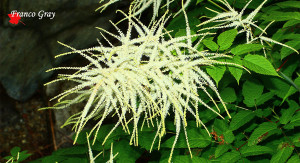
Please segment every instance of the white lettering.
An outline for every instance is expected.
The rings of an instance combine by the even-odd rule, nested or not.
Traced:
[[[39,11],[37,15],[35,12],[18,12],[17,10],[13,10],[12,12],[11,10],[12,17],[16,16],[14,15],[17,14],[21,17],[35,17],[36,15],[40,18],[39,19],[45,18],[44,17],[52,19],[55,17],[55,12],[46,12],[43,10]]]
[[[17,14],[17,10],[15,10],[11,11],[11,13],[12,16],[13,18],[16,12]]]
[[[39,19],[42,19],[44,15],[44,10],[40,10],[42,11],[39,11],[38,15]]]
[[[50,19],[53,19],[55,16],[55,12],[52,12],[52,16],[53,15]]]

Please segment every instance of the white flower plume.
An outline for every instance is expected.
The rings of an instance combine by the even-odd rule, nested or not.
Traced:
[[[79,84],[75,87],[70,89],[58,95],[51,100],[58,99],[59,103],[49,108],[60,109],[65,108],[77,103],[87,100],[86,104],[82,111],[74,115],[68,119],[65,125],[74,124],[74,128],[76,132],[75,143],[78,135],[88,121],[95,118],[99,120],[92,130],[90,134],[95,132],[95,139],[104,120],[110,115],[114,115],[118,116],[118,121],[115,126],[105,138],[104,143],[110,134],[120,125],[122,126],[124,131],[131,134],[130,144],[138,145],[138,125],[145,122],[149,125],[157,126],[157,132],[153,142],[166,134],[165,119],[170,113],[174,113],[174,123],[176,127],[176,137],[171,152],[170,159],[181,129],[186,133],[186,115],[191,114],[195,118],[197,125],[203,126],[208,131],[198,115],[198,110],[199,104],[215,113],[223,118],[216,102],[209,93],[207,89],[211,89],[217,97],[230,117],[225,105],[220,96],[214,83],[211,79],[201,68],[201,66],[211,66],[215,64],[241,66],[231,63],[217,61],[216,59],[230,56],[217,53],[199,52],[196,48],[201,40],[210,33],[191,35],[187,20],[187,36],[172,38],[164,28],[165,24],[168,19],[166,14],[160,19],[147,27],[132,15],[127,16],[123,13],[128,21],[128,28],[125,34],[118,28],[116,24],[112,23],[119,33],[117,35],[100,28],[101,34],[111,47],[105,47],[99,41],[99,46],[82,50],[77,50],[69,46],[62,43],[61,44],[73,50],[73,51],[58,55],[57,57],[78,53],[91,63],[83,67],[60,67],[51,69],[48,71],[63,69],[67,69],[78,70],[73,74],[61,74],[60,78],[46,84],[50,84],[59,81],[66,81],[71,80]],[[204,103],[197,93],[200,88],[209,97],[216,107],[215,109]],[[104,34],[110,35],[120,42],[120,46],[115,46],[106,38]],[[193,46],[191,40],[194,37],[198,37],[200,41]],[[63,100],[72,93],[77,96],[71,100]],[[138,33],[138,38],[132,38],[131,33],[134,31]],[[133,129],[129,129],[128,125],[129,121],[133,123]]]
[[[216,29],[229,28],[233,28],[238,29],[238,34],[246,32],[246,44],[251,43],[259,39],[260,39],[260,42],[263,46],[263,41],[271,42],[291,49],[299,54],[299,53],[296,49],[267,37],[261,35],[266,34],[266,30],[273,22],[273,21],[268,24],[265,29],[263,29],[257,25],[256,26],[256,21],[253,20],[256,15],[262,7],[267,1],[268,0],[265,0],[253,11],[245,18],[243,20],[243,16],[244,12],[248,6],[252,1],[252,0],[249,1],[240,12],[237,11],[232,7],[230,5],[226,0],[217,0],[220,2],[228,8],[230,10],[223,13],[218,12],[208,8],[211,11],[216,13],[218,14],[214,17],[210,19],[199,24],[198,26],[202,26],[208,23],[214,22],[219,24],[214,26],[200,29],[200,31],[205,30]],[[254,31],[252,27],[259,29],[261,33],[258,37],[254,35]],[[265,58],[266,56],[265,47],[264,49],[263,47]]]

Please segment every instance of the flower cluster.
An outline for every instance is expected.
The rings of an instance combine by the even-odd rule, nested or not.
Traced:
[[[189,4],[189,0],[182,2],[182,9],[186,22],[186,35],[174,38],[170,34],[165,28],[167,21],[170,17],[167,13],[156,21],[152,20],[149,26],[145,25],[136,17],[153,3],[153,17],[156,18],[161,4],[161,0],[134,0],[128,15],[120,11],[128,22],[128,29],[124,33],[116,24],[111,22],[119,34],[115,34],[100,28],[102,36],[110,46],[105,46],[99,41],[99,46],[87,49],[79,50],[61,43],[73,51],[57,55],[59,57],[76,53],[88,60],[91,64],[81,67],[61,67],[50,69],[49,71],[64,69],[76,70],[75,74],[60,74],[60,78],[46,84],[61,81],[73,81],[79,84],[51,99],[60,101],[55,106],[49,108],[61,109],[86,100],[86,104],[82,111],[69,118],[64,125],[73,124],[76,134],[75,141],[87,122],[92,119],[98,119],[97,123],[92,130],[89,136],[93,133],[97,136],[102,124],[107,117],[113,115],[118,116],[118,121],[106,137],[103,143],[118,126],[122,126],[124,131],[131,135],[130,144],[138,145],[138,126],[145,124],[155,126],[157,130],[153,142],[157,139],[161,140],[166,133],[166,117],[174,114],[174,124],[176,128],[176,134],[170,156],[170,160],[181,130],[183,130],[189,147],[186,129],[187,123],[186,114],[192,115],[195,119],[197,125],[202,126],[209,132],[201,120],[198,111],[199,106],[207,108],[221,117],[220,110],[216,101],[208,90],[212,90],[217,99],[223,106],[229,117],[231,117],[222,99],[219,94],[216,86],[208,74],[204,71],[202,66],[227,65],[243,67],[237,64],[217,61],[221,58],[230,58],[230,56],[219,53],[212,53],[205,51],[199,51],[198,47],[204,37],[213,34],[209,32],[191,35],[188,19],[184,9]],[[213,22],[217,23],[216,26],[200,29],[205,30],[235,27],[239,33],[246,33],[246,43],[251,43],[256,40],[272,42],[294,49],[269,38],[262,36],[270,25],[263,29],[256,25],[253,19],[266,1],[266,0],[245,18],[243,18],[244,11],[251,2],[250,0],[240,12],[235,11],[226,0],[218,0],[230,10],[224,13],[217,12],[216,16],[200,24],[200,26]],[[200,89],[214,103],[215,107],[208,106],[197,94]],[[117,46],[108,40],[107,34],[120,42]],[[253,35],[252,26],[263,32],[258,36]],[[109,5],[119,0],[111,0],[99,9],[103,10]],[[64,100],[71,94],[76,96],[70,100]],[[133,129],[128,128],[129,122],[133,123]],[[139,37],[133,37],[131,33],[137,33]],[[167,6],[174,1],[167,1]],[[198,40],[192,43],[192,38]]]
[[[48,70],[71,69],[78,71],[73,74],[61,74],[60,78],[46,84],[50,84],[58,81],[69,80],[77,82],[77,86],[66,91],[58,95],[51,100],[58,99],[59,103],[51,108],[59,109],[68,107],[71,105],[87,100],[86,104],[82,111],[74,115],[67,120],[66,124],[73,124],[78,137],[78,135],[88,121],[94,118],[100,119],[91,132],[95,131],[96,136],[105,118],[112,114],[117,115],[119,120],[106,138],[121,124],[125,132],[130,132],[127,124],[132,120],[134,125],[131,135],[131,143],[138,145],[138,124],[140,124],[140,118],[144,116],[143,123],[146,121],[148,125],[156,125],[157,132],[153,142],[166,134],[165,119],[171,113],[175,115],[174,120],[176,128],[176,136],[171,153],[171,156],[181,129],[186,133],[186,116],[188,113],[194,116],[197,124],[205,127],[198,114],[198,107],[199,103],[218,115],[223,118],[217,104],[207,90],[211,88],[223,105],[229,116],[230,116],[223,101],[220,96],[214,83],[209,76],[202,70],[200,66],[210,66],[216,64],[230,64],[236,66],[240,66],[230,63],[222,62],[215,60],[218,58],[230,57],[223,54],[197,51],[197,47],[204,37],[210,33],[190,35],[190,32],[187,18],[187,35],[185,36],[174,38],[164,28],[168,18],[166,14],[156,22],[147,27],[138,19],[131,14],[127,15],[123,13],[128,21],[128,28],[125,34],[113,22],[112,25],[118,30],[118,35],[113,34],[105,30],[100,28],[101,34],[111,46],[106,48],[99,41],[99,46],[82,50],[77,50],[69,46],[62,43],[61,44],[73,50],[73,51],[61,54],[56,57],[59,57],[75,53],[79,54],[91,62],[89,65],[82,67],[59,67]],[[214,109],[202,101],[197,94],[198,89],[202,89],[215,105],[217,109]],[[121,45],[115,46],[105,37],[105,33],[113,37],[119,41]],[[76,94],[75,98],[71,100],[63,100],[71,94]],[[193,45],[191,40],[194,37],[202,38]],[[135,30],[140,37],[132,38],[131,33]],[[124,115],[131,114],[129,119]]]
[[[230,28],[234,27],[235,29],[239,29],[238,34],[242,33],[246,33],[246,42],[247,44],[255,42],[258,39],[263,46],[263,41],[270,42],[283,46],[284,46],[293,50],[298,53],[299,53],[297,50],[287,45],[281,43],[270,38],[263,36],[263,34],[267,34],[266,32],[267,28],[275,21],[270,22],[264,29],[255,24],[257,22],[253,20],[256,15],[262,7],[267,1],[268,0],[265,0],[253,11],[245,18],[242,17],[245,15],[243,15],[248,6],[252,1],[252,0],[249,1],[240,12],[237,11],[232,7],[230,5],[226,0],[218,0],[230,10],[225,12],[221,13],[208,8],[211,11],[217,13],[217,15],[209,20],[205,21],[198,25],[198,26],[202,26],[206,24],[214,22],[215,23],[217,23],[217,25],[206,28],[203,28],[198,31],[216,29]],[[258,37],[254,35],[254,31],[252,27],[254,27],[254,29],[258,29],[262,32],[261,33]],[[266,58],[266,55],[265,48],[263,48],[265,56]]]

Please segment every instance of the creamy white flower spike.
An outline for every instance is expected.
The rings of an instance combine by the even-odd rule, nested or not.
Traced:
[[[61,74],[60,78],[46,84],[50,84],[59,81],[73,81],[79,84],[75,87],[70,89],[51,99],[58,99],[59,103],[49,108],[61,109],[80,102],[87,101],[85,106],[82,111],[72,116],[66,121],[65,125],[74,124],[74,128],[76,132],[75,143],[78,135],[89,120],[97,118],[99,120],[92,130],[90,134],[95,133],[95,139],[104,120],[110,115],[114,115],[118,116],[118,121],[106,137],[103,144],[116,128],[121,125],[124,131],[131,134],[130,144],[138,145],[138,125],[143,124],[152,125],[157,127],[157,131],[153,141],[153,144],[158,137],[159,141],[166,133],[165,121],[167,116],[175,114],[174,123],[176,127],[176,137],[171,152],[169,161],[171,161],[172,154],[181,129],[183,129],[186,136],[187,144],[189,145],[186,132],[186,115],[190,114],[195,118],[196,124],[202,126],[208,131],[198,115],[199,104],[215,113],[223,118],[217,103],[208,92],[207,89],[211,89],[217,97],[230,117],[225,105],[221,98],[216,86],[209,76],[203,71],[201,67],[206,65],[211,66],[215,64],[228,65],[243,67],[232,63],[221,62],[214,59],[230,57],[226,55],[217,53],[201,52],[196,49],[199,43],[193,44],[191,39],[195,37],[204,37],[212,34],[208,33],[191,35],[186,13],[184,12],[187,24],[187,36],[172,38],[165,29],[165,24],[170,16],[164,15],[157,21],[151,23],[148,28],[141,21],[131,14],[127,15],[121,11],[120,12],[124,14],[128,23],[128,28],[125,33],[120,30],[116,24],[112,23],[118,32],[118,34],[114,34],[100,28],[101,34],[110,46],[105,48],[99,41],[99,46],[82,50],[78,50],[62,43],[61,44],[73,50],[73,51],[61,54],[56,57],[77,53],[89,61],[91,63],[82,67],[62,67],[54,68],[48,71],[63,69],[78,70],[73,74]],[[216,109],[208,105],[201,99],[197,93],[200,88],[213,101]],[[120,45],[116,46],[105,37],[105,34],[112,36],[120,42]],[[68,96],[72,94],[77,96],[70,100],[63,100]],[[133,38],[131,34],[134,31],[138,33],[138,37]],[[133,123],[133,129],[129,129],[128,125],[129,121]]]
[[[230,10],[222,13],[221,13],[208,8],[211,11],[217,13],[217,15],[209,20],[205,21],[198,25],[198,27],[213,22],[218,23],[217,25],[210,27],[200,29],[199,31],[215,29],[232,28],[238,29],[238,34],[246,32],[246,42],[247,44],[252,43],[259,39],[261,44],[263,45],[263,41],[274,43],[291,49],[299,54],[299,52],[295,49],[289,46],[274,40],[261,35],[266,34],[266,30],[274,21],[270,22],[266,27],[267,28],[263,29],[257,25],[256,26],[256,21],[253,20],[258,12],[267,1],[268,0],[265,0],[253,11],[245,18],[243,20],[243,16],[244,12],[248,6],[252,1],[252,0],[249,1],[240,12],[237,11],[232,7],[230,5],[226,0],[218,0]],[[252,27],[259,29],[262,33],[258,36],[254,36],[254,31]],[[266,58],[266,55],[265,48],[263,48],[264,54]]]

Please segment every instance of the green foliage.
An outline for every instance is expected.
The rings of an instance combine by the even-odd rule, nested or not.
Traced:
[[[114,153],[119,153],[113,160],[117,162],[132,162],[145,159],[151,162],[169,162],[170,150],[173,150],[172,162],[226,162],[230,163],[239,162],[286,162],[290,163],[299,162],[300,133],[298,133],[300,125],[300,100],[299,96],[300,78],[299,56],[295,50],[299,48],[299,5],[299,1],[268,1],[254,0],[249,2],[228,0],[228,4],[224,1],[210,1],[194,0],[186,10],[191,34],[197,34],[190,40],[198,51],[203,54],[207,62],[197,65],[214,80],[220,94],[211,94],[215,91],[213,86],[207,83],[199,85],[200,89],[191,93],[202,99],[195,104],[190,95],[183,92],[187,89],[182,89],[182,94],[176,95],[190,101],[184,103],[183,112],[177,113],[185,115],[184,119],[180,116],[174,119],[174,112],[169,112],[162,127],[166,132],[157,132],[157,128],[160,121],[152,121],[152,110],[143,114],[150,114],[143,122],[143,127],[139,122],[136,129],[132,124],[133,118],[121,122],[127,125],[117,127],[110,133],[116,123],[102,125],[97,134],[92,133],[90,137],[95,137],[95,144],[91,147],[94,153],[103,152],[94,162],[105,162],[109,157],[111,143],[114,143]],[[49,156],[39,160],[43,162],[66,161],[73,161],[77,159],[81,162],[89,162],[87,144],[85,134],[80,133],[77,139],[78,145],[67,149],[60,149]],[[184,14],[182,13],[171,20],[166,29],[172,31],[168,37],[180,38],[188,34]],[[179,49],[187,57],[189,53],[185,46],[190,44],[188,40],[183,39],[172,42],[181,45]],[[173,83],[183,83],[184,70]],[[157,107],[150,101],[148,105],[158,110],[163,108],[159,102]],[[240,16],[243,21],[234,22],[227,21]],[[236,15],[224,15],[225,10],[229,13],[234,14],[235,9],[240,9]],[[231,117],[226,112],[221,102],[225,103]],[[137,134],[136,139],[129,136],[133,131]],[[159,53],[164,53],[173,48],[163,49]],[[212,100],[216,98],[223,99],[220,103]],[[174,69],[165,74],[173,75]],[[206,104],[213,107],[208,111]],[[216,115],[212,110],[218,112],[221,116]],[[194,117],[200,118],[196,123]],[[223,14],[218,15],[212,10]],[[191,57],[186,60],[194,61]],[[196,112],[189,112],[193,108]],[[156,114],[163,114],[157,110]],[[159,54],[162,60],[163,54]],[[277,21],[272,24],[273,20]],[[163,99],[157,98],[158,101]],[[123,117],[127,119],[127,115]]]
[[[220,47],[219,50],[225,50],[229,48],[232,44],[236,36],[238,31],[236,29],[232,29],[227,31],[226,31],[222,33],[218,36],[217,42]]]
[[[30,156],[33,155],[28,153],[27,152],[26,150],[22,151],[21,152],[21,148],[19,147],[16,147],[12,148],[10,152],[12,154],[9,156],[7,156],[3,158],[7,160],[7,163],[11,163],[15,162],[17,163],[21,162],[25,160]]]
[[[267,75],[278,76],[278,75],[271,63],[264,57],[259,55],[252,55],[250,54],[246,56],[245,55],[243,65],[249,69],[255,72],[260,74]]]

